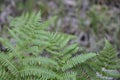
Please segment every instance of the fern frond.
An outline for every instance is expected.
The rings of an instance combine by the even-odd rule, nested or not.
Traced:
[[[92,64],[88,64],[90,65],[94,68],[95,72],[97,72],[103,76],[106,77],[114,77],[112,78],[120,77],[119,75],[117,75],[118,72],[117,69],[120,69],[120,64],[119,63],[120,59],[118,59],[117,55],[115,51],[115,50],[110,43],[106,40],[105,42],[105,46],[103,50],[99,52],[99,53],[95,59],[92,59],[95,61],[90,63]],[[113,73],[115,72],[116,74]]]
[[[62,57],[64,54],[64,56],[68,54],[70,54],[77,53],[77,52],[79,49],[78,44],[73,44],[71,45],[67,46],[69,47],[64,48],[64,49],[61,53]]]
[[[41,57],[40,55],[39,57],[28,57],[28,58],[23,59],[23,61],[22,61],[25,66],[26,64],[33,65],[37,64],[43,66],[44,65],[44,66],[52,66],[52,67],[54,66],[54,67],[58,67],[58,63],[56,61],[52,60],[53,59],[45,58],[45,57]],[[54,65],[52,66],[52,65]]]
[[[90,53],[88,54],[82,54],[72,58],[66,62],[66,63],[62,68],[63,72],[64,71],[75,66],[75,65],[80,64],[91,58],[96,56],[96,54],[94,53]]]
[[[58,78],[59,76],[54,72],[50,70],[42,68],[32,67],[27,67],[23,69],[19,72],[19,73],[22,79],[22,76],[24,78],[28,76],[31,76],[35,77],[36,76],[40,78],[41,79],[45,80]]]
[[[77,73],[73,71],[68,71],[70,72],[67,72],[61,75],[62,77],[62,79],[60,80],[77,80]]]
[[[18,73],[18,68],[17,70],[16,66],[13,66],[15,65],[11,62],[10,61],[8,57],[9,56],[6,56],[2,53],[0,53],[0,60],[1,66],[6,67],[10,72],[10,74],[15,75]]]

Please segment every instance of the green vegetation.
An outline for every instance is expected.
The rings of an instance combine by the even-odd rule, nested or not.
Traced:
[[[70,41],[76,38],[75,36],[57,32],[52,32],[48,31],[48,26],[55,21],[56,17],[54,17],[48,20],[43,22],[40,18],[41,15],[39,11],[39,13],[35,13],[27,14],[21,16],[14,19],[13,20],[10,25],[14,27],[8,29],[10,36],[9,38],[0,38],[0,41],[4,46],[7,50],[7,52],[0,52],[0,79],[3,80],[104,80],[110,78],[119,78],[120,76],[118,73],[117,69],[119,69],[120,67],[120,62],[119,64],[120,59],[117,58],[117,55],[114,49],[111,45],[106,39],[105,44],[105,46],[103,50],[97,53],[91,53],[93,52],[87,53],[78,53],[80,52],[80,48],[78,44],[79,43],[70,43]]]

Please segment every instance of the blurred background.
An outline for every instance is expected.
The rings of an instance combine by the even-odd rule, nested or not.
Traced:
[[[110,41],[110,42],[114,47],[119,54],[120,50],[120,0],[0,0],[0,37],[5,37],[9,35],[7,29],[11,27],[10,25],[9,27],[10,20],[9,18],[10,16],[15,17],[19,16],[24,13],[28,12],[30,13],[34,11],[35,12],[41,11],[42,16],[41,16],[43,21],[49,19],[50,17],[57,16],[57,18],[54,24],[50,25],[50,31],[54,31],[61,32],[74,35],[78,38],[74,41],[79,43],[83,51],[98,51],[102,49],[104,45],[104,40],[106,39]],[[3,48],[2,43],[0,43],[0,49],[4,51],[5,51],[4,46]]]

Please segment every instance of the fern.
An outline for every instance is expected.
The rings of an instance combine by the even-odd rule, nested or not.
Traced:
[[[106,46],[107,45],[100,54],[96,55],[96,53],[88,53],[84,54],[76,55],[78,52],[80,48],[78,44],[77,43],[69,44],[69,40],[75,39],[75,36],[69,35],[62,33],[56,32],[52,32],[48,31],[48,26],[55,20],[55,16],[47,21],[42,22],[40,16],[40,12],[36,13],[26,14],[14,19],[11,23],[12,29],[8,29],[10,34],[10,39],[6,38],[0,38],[0,42],[4,43],[4,47],[8,49],[8,52],[0,52],[0,79],[5,80],[95,80],[99,77],[96,75],[96,71],[100,73],[103,66],[103,63],[100,61],[105,62],[110,64],[114,64],[114,59],[113,58],[117,55],[111,55],[115,52],[113,50],[107,42]],[[110,66],[112,65],[104,67],[107,69],[115,69],[119,68],[119,64],[118,66]],[[12,42],[9,40],[11,39],[15,40]],[[110,74],[109,75],[113,77],[115,76],[111,74]],[[106,75],[108,75],[108,72],[105,72]],[[112,59],[113,59],[111,62],[108,61]],[[117,63],[117,57],[115,63]],[[93,60],[96,62],[91,62]],[[93,76],[96,78],[91,78]],[[92,73],[93,75],[90,74]],[[114,75],[117,76],[119,75]]]
[[[86,63],[85,62],[84,68],[87,74],[93,79],[94,77],[94,79],[98,79],[99,78],[101,80],[108,80],[110,78],[120,78],[120,75],[118,71],[116,70],[120,69],[120,62],[119,64],[120,59],[118,59],[117,55],[114,48],[112,46],[106,39],[105,41],[105,46],[103,50],[99,52],[98,53],[96,57],[92,60]],[[99,75],[95,76],[97,75],[93,73],[97,73]],[[94,75],[91,75],[92,74]]]
[[[114,48],[113,49],[112,45],[109,44],[107,40],[105,43],[105,45],[106,45],[102,51],[101,51],[99,56],[98,54],[97,61],[96,60],[97,64],[95,65],[99,65],[101,67],[100,70],[101,68],[106,69],[101,72],[101,73],[103,76],[114,77],[120,77],[120,73],[119,75],[118,72],[115,70],[120,68],[120,64],[119,63],[120,59],[117,58],[117,55]],[[114,74],[117,73],[117,75]]]
[[[85,54],[79,55],[75,57],[74,57],[67,61],[65,65],[62,67],[63,71],[67,69],[71,68],[76,65],[80,63],[82,63],[89,59],[90,58],[96,55],[97,54],[90,53],[89,54]]]

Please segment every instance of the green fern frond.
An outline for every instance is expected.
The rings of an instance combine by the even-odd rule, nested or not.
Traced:
[[[69,71],[71,72],[67,72],[63,74],[62,75],[62,79],[60,80],[77,80],[77,73],[73,71]]]
[[[72,58],[66,62],[66,63],[62,68],[63,71],[73,67],[78,64],[80,64],[91,58],[96,56],[96,54],[94,53],[90,53],[86,54],[82,54]]]
[[[64,56],[68,54],[72,54],[77,52],[79,49],[78,44],[74,44],[70,45],[68,47],[64,48],[64,49],[61,53],[62,57],[64,54]]]
[[[0,61],[1,65],[5,67],[9,70],[12,75],[16,75],[18,73],[18,69],[17,69],[15,65],[14,67],[14,64],[9,60],[8,56],[3,54],[4,53],[0,53]]]
[[[58,63],[55,61],[51,59],[39,56],[40,57],[29,57],[22,60],[24,61],[22,61],[24,65],[28,65],[26,64],[32,65],[36,65],[34,64],[38,65],[43,66],[43,65],[46,66],[52,66],[53,64],[54,67],[58,67]]]
[[[31,76],[36,77],[36,76],[41,79],[45,80],[58,78],[59,76],[54,72],[50,70],[42,68],[32,67],[27,67],[25,68],[20,71],[19,72],[21,78],[26,78],[24,77]]]
[[[95,61],[90,63],[92,64],[88,64],[93,67],[95,73],[96,72],[97,72],[101,75],[105,77],[110,77],[115,78],[119,77],[118,78],[120,77],[118,73],[117,69],[120,69],[120,64],[119,63],[120,59],[118,59],[117,55],[114,48],[112,46],[106,39],[105,42],[105,46],[103,50],[99,52],[99,53],[95,59],[92,59]]]

